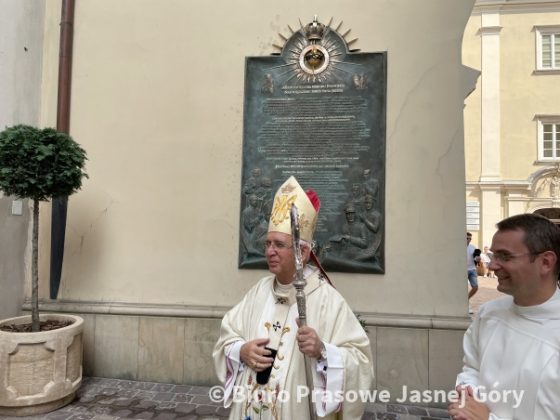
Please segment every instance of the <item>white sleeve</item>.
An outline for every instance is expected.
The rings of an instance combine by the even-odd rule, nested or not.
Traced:
[[[477,339],[478,339],[479,317],[477,316],[465,333],[463,340],[463,345],[464,355],[463,360],[464,364],[461,373],[457,375],[456,385],[470,385],[477,388],[480,384],[479,380],[480,368],[480,360],[479,349]]]
[[[316,413],[320,417],[324,417],[331,413],[339,410],[342,402],[337,396],[343,392],[344,380],[344,360],[343,351],[336,346],[324,342],[327,355],[326,360],[316,362],[315,376],[315,384],[317,384],[314,391],[319,398],[315,398]]]
[[[242,341],[237,341],[227,346],[225,351],[226,359],[226,369],[227,367],[226,379],[224,385],[224,407],[229,407],[233,402],[232,394],[236,380],[238,374],[244,370],[245,365],[240,358],[240,352],[241,346],[246,342]]]

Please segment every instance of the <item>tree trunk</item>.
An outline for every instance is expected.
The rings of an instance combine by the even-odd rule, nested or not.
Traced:
[[[32,294],[31,298],[32,312],[32,331],[36,332],[40,331],[39,307],[38,302],[38,240],[39,210],[39,200],[35,199],[33,201],[33,223],[32,246]]]

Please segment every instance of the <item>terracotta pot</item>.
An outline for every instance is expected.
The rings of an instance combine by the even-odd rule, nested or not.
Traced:
[[[0,415],[11,416],[29,416],[48,412],[61,407],[71,402],[82,381],[83,319],[73,314],[40,314],[41,321],[52,319],[74,321],[70,326],[50,331],[21,333],[0,331]],[[31,315],[1,320],[0,326],[10,324],[21,324],[31,322]]]

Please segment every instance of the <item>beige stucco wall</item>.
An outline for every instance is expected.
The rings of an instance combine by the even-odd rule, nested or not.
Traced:
[[[265,271],[237,270],[244,65],[244,56],[268,55],[279,40],[277,35],[318,13],[321,20],[344,20],[342,31],[352,28],[349,38],[358,37],[356,46],[367,52],[388,51],[386,246],[386,275],[333,274],[338,289],[358,312],[463,317],[467,312],[464,249],[464,168],[462,112],[464,98],[474,84],[474,75],[462,67],[460,49],[463,31],[474,1],[362,1],[352,6],[336,1],[285,2],[271,4],[253,0],[219,3],[182,1],[80,0],[76,7],[71,134],[88,152],[87,170],[90,176],[79,193],[70,198],[67,240],[60,296],[64,300],[232,306]],[[59,1],[47,2],[45,29],[42,123],[51,124],[55,117]],[[44,205],[41,250],[48,249],[49,212]],[[41,273],[47,273],[48,252],[42,252]],[[437,266],[429,257],[438,254]]]
[[[0,0],[0,90],[0,129],[17,124],[30,124],[35,125],[39,123],[39,117],[41,90],[41,74],[44,3],[31,0]],[[27,201],[16,202],[16,207],[12,208],[15,197],[5,197],[0,191],[0,319],[16,316],[21,312],[21,305],[23,301],[26,275],[30,254],[28,246],[29,216]]]

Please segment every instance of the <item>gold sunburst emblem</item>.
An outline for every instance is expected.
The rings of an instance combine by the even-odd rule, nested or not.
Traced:
[[[282,67],[288,67],[287,73],[290,79],[294,77],[303,82],[324,82],[335,72],[340,69],[339,65],[343,64],[345,55],[349,52],[356,52],[360,49],[349,49],[350,45],[356,42],[357,38],[346,42],[346,37],[350,32],[339,33],[342,23],[332,27],[332,17],[327,25],[320,23],[316,14],[313,21],[307,25],[303,25],[300,19],[300,29],[296,32],[288,25],[291,34],[287,36],[280,33],[280,37],[283,41],[282,45],[273,44],[273,47],[280,51],[272,54],[283,56],[286,62]]]

